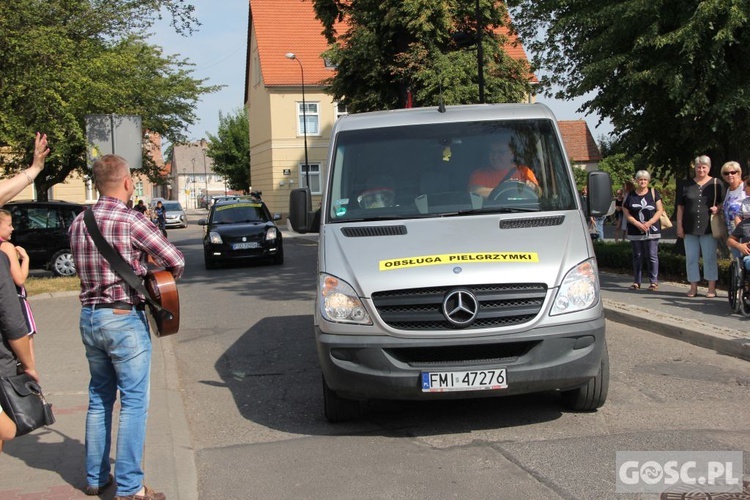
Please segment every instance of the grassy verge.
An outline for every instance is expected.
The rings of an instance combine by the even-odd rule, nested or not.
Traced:
[[[25,284],[29,296],[37,295],[45,293],[76,291],[80,291],[80,282],[77,276],[72,277],[29,277]]]

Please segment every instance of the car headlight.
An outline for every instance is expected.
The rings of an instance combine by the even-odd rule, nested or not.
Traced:
[[[213,231],[209,233],[209,242],[213,244],[221,244],[224,242],[219,234],[220,233],[214,232]]]
[[[320,310],[323,317],[329,321],[343,323],[351,323],[363,325],[371,325],[372,322],[362,303],[352,287],[347,283],[333,276],[325,274],[321,274],[319,278],[320,304]]]
[[[556,315],[569,313],[584,310],[593,306],[597,303],[599,295],[599,288],[597,267],[595,258],[591,258],[579,264],[569,271],[565,277],[556,295],[550,315]]]
[[[277,229],[276,227],[272,227],[268,229],[266,233],[265,238],[267,241],[276,239],[278,235],[277,234]]]

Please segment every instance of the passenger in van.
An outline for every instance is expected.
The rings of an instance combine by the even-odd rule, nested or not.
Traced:
[[[358,195],[357,201],[361,208],[368,209],[390,207],[395,205],[395,192],[393,188],[394,183],[392,178],[388,176],[375,176],[369,178],[366,184],[367,188]]]
[[[532,170],[528,166],[516,164],[509,142],[501,139],[491,142],[488,157],[488,166],[484,168],[474,171],[469,180],[469,191],[480,195],[484,198],[488,197],[496,186],[508,181],[523,182],[540,194],[539,184]]]

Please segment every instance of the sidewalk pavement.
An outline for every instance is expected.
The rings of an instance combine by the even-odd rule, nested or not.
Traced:
[[[52,402],[57,423],[6,443],[0,459],[0,498],[7,500],[61,499],[84,498],[84,440],[88,376],[87,363],[78,330],[79,303],[75,292],[30,297],[40,333],[35,342],[40,373],[47,398]],[[686,341],[722,353],[750,360],[750,336],[747,318],[730,313],[726,292],[719,292],[719,298],[706,299],[704,287],[698,297],[688,299],[686,284],[661,283],[657,292],[629,290],[631,276],[601,273],[601,288],[607,319]],[[172,339],[154,339],[151,398],[145,458],[146,483],[172,499],[191,500],[199,498],[193,447],[181,394]],[[109,488],[101,498],[112,499],[115,488]],[[300,237],[286,232],[285,237]]]
[[[76,291],[30,297],[39,333],[35,340],[37,364],[46,398],[52,403],[57,423],[5,443],[0,459],[0,500],[70,499],[91,498],[82,493],[85,486],[84,463],[85,424],[88,399],[88,366],[78,327],[80,304]],[[146,484],[172,499],[194,500],[198,498],[197,479],[191,438],[181,395],[172,341],[169,337],[153,340],[151,396],[144,465]],[[101,497],[107,499],[114,498],[115,487],[109,487]],[[116,429],[116,416],[112,425]],[[115,415],[119,408],[116,404]]]

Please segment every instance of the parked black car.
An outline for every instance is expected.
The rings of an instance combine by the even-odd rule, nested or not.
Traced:
[[[284,259],[282,234],[274,221],[282,218],[277,214],[272,216],[265,204],[258,200],[243,200],[238,199],[229,201],[218,201],[211,207],[208,219],[199,220],[199,224],[205,226],[205,232],[203,240],[205,269],[214,269],[219,262],[265,259],[275,264],[283,264]]]
[[[15,245],[23,247],[28,253],[30,261],[30,267],[48,269],[58,276],[74,276],[76,272],[71,252],[68,230],[74,218],[81,212],[86,209],[85,205],[60,201],[10,201],[3,208],[11,212],[14,229],[10,241]]]

